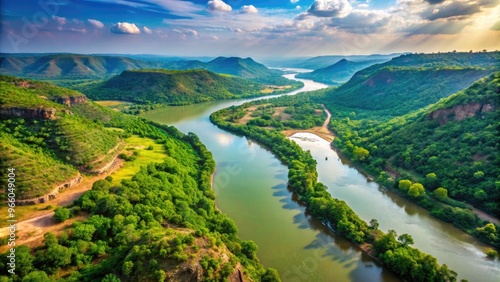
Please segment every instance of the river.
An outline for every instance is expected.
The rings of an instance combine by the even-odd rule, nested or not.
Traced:
[[[195,132],[212,153],[217,164],[214,185],[217,207],[236,221],[241,239],[255,241],[259,247],[258,257],[265,266],[276,268],[284,281],[399,281],[395,274],[379,265],[355,246],[326,228],[322,224],[305,213],[305,209],[287,188],[287,168],[264,147],[243,136],[239,136],[222,130],[210,123],[209,116],[214,111],[260,98],[211,102],[185,106],[169,107],[143,113],[143,117],[162,123],[176,126],[183,132]],[[378,219],[381,230],[394,229],[400,234],[408,233],[413,236],[416,247],[438,258],[440,263],[445,263],[459,274],[459,278],[471,281],[497,281],[500,276],[500,261],[487,259],[483,251],[486,246],[457,229],[430,216],[428,212],[398,196],[383,190],[339,158],[326,141],[307,142],[294,138],[305,150],[310,150],[318,163],[319,180],[326,184],[334,197],[344,200],[363,220]],[[299,79],[305,84],[303,88],[283,95],[292,95],[302,92],[325,88],[326,85],[309,80]],[[290,73],[287,78],[295,78]]]

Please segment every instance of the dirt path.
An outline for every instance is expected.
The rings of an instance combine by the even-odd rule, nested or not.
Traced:
[[[16,226],[16,233],[17,237],[16,241],[16,245],[24,244],[33,247],[40,245],[43,241],[43,234],[50,232],[57,234],[63,231],[66,227],[71,225],[75,221],[83,220],[86,216],[79,216],[66,221],[62,223],[57,223],[53,217],[54,212],[51,210],[41,210],[30,213],[17,221]],[[109,171],[97,176],[84,177],[82,182],[74,186],[59,193],[57,197],[49,202],[47,203],[53,206],[67,206],[77,199],[85,192],[91,189],[94,182],[98,180],[103,179],[117,170],[123,165],[123,160],[117,158],[115,163]],[[0,228],[0,238],[6,238],[9,234],[9,227]],[[7,244],[3,246],[0,246],[0,252],[5,252],[8,248]],[[34,206],[26,206],[17,208],[25,208],[32,207]]]
[[[331,143],[333,141],[335,137],[332,131],[328,129],[328,125],[330,122],[332,114],[328,111],[324,105],[322,105],[323,109],[327,113],[327,117],[321,127],[315,127],[308,129],[292,129],[283,131],[283,132],[287,137],[291,136],[296,133],[301,132],[306,132],[314,134],[318,136]]]

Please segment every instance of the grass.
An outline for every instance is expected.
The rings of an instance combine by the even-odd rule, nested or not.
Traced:
[[[109,107],[122,105],[128,103],[126,102],[114,100],[104,100],[102,101],[94,101],[98,104],[102,106]]]
[[[129,161],[125,162],[123,166],[117,171],[112,174],[111,175],[113,179],[113,184],[119,184],[122,179],[130,178],[138,172],[142,166],[145,166],[150,163],[156,162],[160,162],[168,156],[162,144],[157,144],[153,139],[147,138],[142,138],[138,136],[134,135],[126,139],[126,146],[124,152],[128,149],[132,148],[139,152],[139,156],[133,161]],[[153,147],[153,150],[148,150],[149,145]]]

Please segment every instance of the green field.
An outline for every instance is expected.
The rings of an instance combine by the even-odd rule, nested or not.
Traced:
[[[121,180],[126,178],[130,178],[138,172],[142,166],[145,166],[150,163],[157,162],[162,162],[167,156],[166,152],[163,145],[155,143],[154,139],[147,138],[143,138],[135,135],[126,139],[127,144],[124,150],[125,153],[128,150],[134,149],[139,152],[139,156],[134,160],[125,162],[123,166],[118,170],[111,175],[113,178],[113,184],[119,184]],[[153,147],[153,150],[148,150],[149,145]]]

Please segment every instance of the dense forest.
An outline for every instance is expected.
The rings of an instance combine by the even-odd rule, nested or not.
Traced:
[[[386,120],[396,116],[400,116],[429,105],[437,101],[469,86],[478,79],[491,74],[500,69],[500,52],[492,52],[488,53],[458,53],[436,54],[409,54],[395,58],[388,62],[371,66],[358,72],[346,83],[335,89],[328,90],[325,103],[329,108],[350,111],[358,115],[358,119],[365,118],[380,120]]]
[[[457,274],[445,265],[440,266],[435,258],[409,246],[414,243],[410,234],[403,234],[398,236],[394,231],[390,231],[386,234],[379,230],[377,220],[373,219],[369,224],[364,221],[343,201],[333,198],[322,183],[317,181],[316,161],[312,157],[309,152],[305,152],[294,142],[288,139],[280,131],[284,128],[278,120],[270,119],[270,127],[266,124],[261,124],[260,120],[266,121],[266,118],[256,117],[247,123],[242,125],[241,120],[248,112],[248,108],[255,107],[259,110],[262,117],[269,116],[268,109],[273,108],[286,107],[293,109],[288,112],[306,112],[310,109],[316,109],[322,107],[317,103],[311,102],[305,93],[294,97],[285,97],[248,103],[238,107],[226,108],[214,113],[210,117],[211,121],[221,128],[250,137],[269,147],[276,156],[289,167],[288,185],[299,196],[299,200],[307,206],[309,212],[335,231],[357,244],[363,244],[378,259],[404,279],[411,281],[455,281]],[[307,122],[304,126],[308,126]]]
[[[496,73],[475,83],[470,87],[421,110],[380,123],[366,119],[358,119],[349,111],[335,110],[331,126],[338,136],[334,143],[337,148],[358,162],[377,178],[377,181],[388,187],[393,187],[405,196],[412,198],[423,206],[431,210],[432,214],[495,246],[500,246],[500,228],[480,219],[470,210],[466,208],[465,202],[498,217],[500,200],[499,183],[499,148],[498,121],[500,93],[500,73]],[[415,189],[408,189],[414,184],[418,184],[422,187],[418,193]],[[429,196],[438,201],[449,204],[444,206],[429,198]],[[367,153],[363,156],[359,155],[360,150]]]
[[[256,82],[226,75],[219,75],[210,71],[202,70],[171,71],[167,70],[156,69],[154,70],[143,70],[125,71],[121,74],[99,84],[89,84],[79,89],[93,99],[98,100],[116,100],[127,101],[142,104],[148,103],[159,104],[179,105],[225,99],[231,99],[264,95],[274,94],[300,87],[303,84],[290,81],[291,88],[275,88],[271,89],[267,86]]]
[[[256,257],[257,245],[251,241],[242,241],[237,236],[238,231],[233,221],[216,209],[214,200],[215,196],[211,186],[211,176],[215,168],[215,163],[210,153],[194,134],[183,135],[175,128],[154,123],[107,109],[91,102],[86,102],[67,108],[57,103],[45,105],[56,108],[54,119],[42,120],[38,117],[23,116],[5,119],[5,128],[13,131],[2,135],[2,140],[7,140],[12,147],[24,149],[30,154],[23,155],[25,159],[32,158],[23,165],[33,164],[39,158],[48,158],[48,162],[43,160],[40,165],[55,163],[57,169],[68,167],[43,139],[37,143],[31,143],[23,126],[46,128],[52,126],[39,124],[64,120],[66,115],[79,120],[85,130],[88,123],[95,124],[95,131],[104,136],[111,132],[123,139],[132,135],[151,138],[163,146],[168,156],[144,167],[130,179],[112,185],[112,177],[95,182],[91,190],[85,193],[72,206],[55,208],[55,220],[59,222],[72,221],[68,228],[58,235],[46,232],[42,245],[32,249],[25,246],[16,246],[16,274],[7,278],[7,253],[0,260],[2,267],[0,279],[4,281],[97,281],[137,281],[139,276],[144,281],[188,280],[192,278],[202,281],[224,280],[230,276],[241,275],[255,281],[280,281],[276,270],[263,268]],[[20,86],[9,88],[9,93],[35,100],[40,98],[37,94],[27,92]],[[5,84],[36,85],[30,81],[9,78]],[[63,89],[45,84],[39,84],[48,88]],[[118,128],[122,131],[111,131],[105,128]],[[73,217],[85,218],[74,222]],[[24,106],[9,105],[20,109]]]

